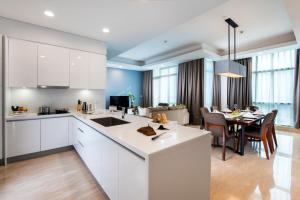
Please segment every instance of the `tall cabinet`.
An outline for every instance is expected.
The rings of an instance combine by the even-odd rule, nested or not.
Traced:
[[[4,80],[2,74],[3,76],[3,67],[5,66],[2,66],[3,61],[2,54],[2,35],[0,35],[0,67],[0,78],[1,76],[0,85],[0,160],[3,158],[2,145],[3,138],[2,140],[3,134],[3,130],[4,128],[2,124],[3,124],[3,114],[4,110],[3,91]]]

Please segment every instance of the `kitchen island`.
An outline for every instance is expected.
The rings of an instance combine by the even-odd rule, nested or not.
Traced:
[[[111,144],[111,150],[115,148],[115,154],[110,152],[116,160],[110,160],[118,165],[111,165],[112,168],[118,167],[109,172],[114,173],[116,177],[111,177],[112,182],[116,184],[111,194],[107,193],[111,199],[130,200],[140,200],[144,199],[159,200],[179,200],[186,199],[190,200],[209,199],[210,191],[210,133],[193,128],[178,125],[153,142],[149,137],[137,132],[138,128],[146,126],[150,123],[151,119],[129,115],[126,115],[124,120],[131,123],[122,125],[107,127],[98,124],[90,119],[105,117],[113,117],[121,119],[121,113],[110,114],[110,113],[96,115],[85,115],[74,113],[75,122],[83,123],[94,130],[107,138],[107,142]],[[74,142],[75,148],[79,146],[79,153],[82,146],[76,144],[76,138]],[[99,183],[105,188],[101,179],[101,175],[99,175]],[[99,159],[99,166],[101,163],[101,159]],[[105,157],[102,162],[105,162]],[[80,130],[78,134],[82,133]]]
[[[210,199],[210,136],[209,132],[179,125],[174,126],[164,134],[154,141],[149,137],[137,132],[137,129],[146,126],[150,123],[151,119],[130,115],[126,115],[124,121],[130,122],[125,124],[107,127],[101,125],[90,119],[110,117],[121,119],[121,113],[110,113],[106,111],[94,115],[90,115],[74,112],[67,116],[60,117],[63,119],[68,118],[68,124],[69,144],[74,146],[78,154],[111,200],[178,200],[186,199],[189,200]],[[26,117],[20,117],[19,121],[30,120],[50,120],[48,119],[35,119],[33,115]],[[7,119],[8,123],[13,123],[18,122],[18,117]]]

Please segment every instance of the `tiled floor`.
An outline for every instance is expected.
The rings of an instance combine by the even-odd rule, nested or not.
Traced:
[[[211,199],[216,200],[263,199],[281,200],[300,199],[300,134],[295,134],[278,132],[279,147],[269,160],[265,159],[263,148],[261,155],[248,145],[246,148],[246,156],[240,156],[227,149],[226,162],[221,160],[221,148],[212,148],[212,168]],[[100,200],[105,200],[107,198],[85,167],[74,151],[66,152],[44,157],[11,164],[6,167],[0,167],[0,200],[46,200],[50,199],[61,200],[79,200],[83,199]]]
[[[254,149],[252,149],[250,143],[246,147],[246,151],[245,156],[240,156],[227,149],[227,159],[225,162],[221,160],[221,148],[213,148],[212,153],[212,170],[211,199],[218,200],[258,199],[286,200],[295,199],[300,199],[300,134],[285,133],[277,131],[279,146],[269,160],[266,159],[263,147],[260,154]]]

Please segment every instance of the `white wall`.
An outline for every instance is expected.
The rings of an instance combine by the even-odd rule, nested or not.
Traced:
[[[64,89],[38,89],[20,88],[18,89],[14,88],[10,90],[10,103],[9,108],[11,105],[18,106],[24,106],[29,108],[29,112],[38,112],[38,107],[45,105],[49,106],[53,109],[58,108],[68,108],[72,110],[76,110],[77,100],[79,99],[83,101],[88,101],[86,102],[95,104],[97,109],[105,109],[105,90],[86,90]]]
[[[64,32],[46,28],[39,26],[34,25],[13,20],[8,19],[6,18],[0,17],[0,34],[6,35],[10,37],[32,41],[50,44],[65,47],[98,53],[106,55],[106,44],[101,41],[79,36],[77,35],[71,34]]]

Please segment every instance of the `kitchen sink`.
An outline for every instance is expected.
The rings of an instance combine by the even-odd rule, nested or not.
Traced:
[[[124,121],[117,118],[111,117],[103,117],[105,118],[100,118],[90,119],[93,121],[103,126],[107,127],[119,125],[130,123],[131,122]]]

